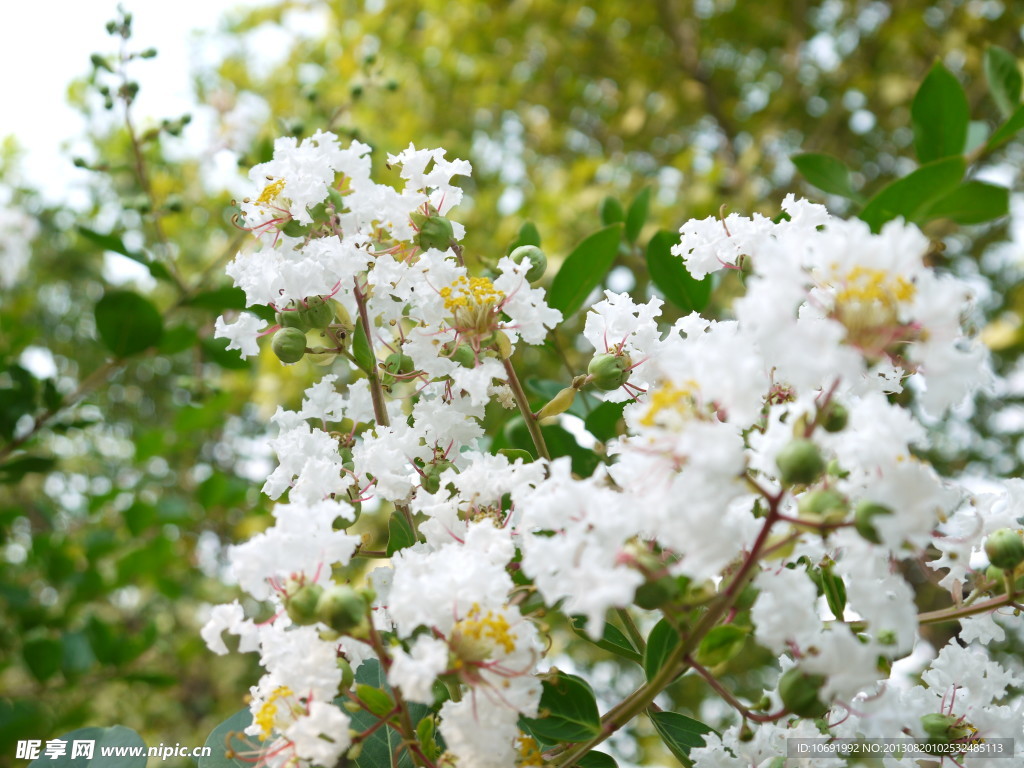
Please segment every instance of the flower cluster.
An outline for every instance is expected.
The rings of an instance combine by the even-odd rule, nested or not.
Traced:
[[[733,216],[685,224],[676,251],[693,276],[742,267],[746,289],[725,320],[690,314],[670,326],[660,322],[663,303],[609,292],[587,312],[583,334],[594,359],[540,414],[557,418],[589,386],[622,415],[588,477],[566,454],[552,459],[511,362],[517,347],[540,344],[563,318],[547,304],[533,260],[504,256],[489,275],[471,275],[463,260],[462,226],[446,217],[463,194],[452,178],[470,173],[469,163],[412,147],[388,160],[396,186],[373,182],[368,147],[320,133],[305,141],[278,140],[273,160],[253,169],[254,196],[242,203],[239,223],[261,239],[260,251],[239,254],[227,270],[252,304],[272,308],[278,324],[269,326],[250,312],[216,330],[246,356],[260,352],[258,336],[273,334],[273,351],[287,364],[305,358],[338,366],[308,389],[300,410],[276,413],[278,464],[263,489],[277,504],[272,527],[231,551],[231,567],[240,587],[263,607],[258,624],[237,603],[215,608],[203,634],[213,651],[227,653],[223,632],[238,636],[240,651],[258,651],[266,673],[252,691],[251,749],[268,765],[329,765],[357,754],[378,727],[396,729],[418,766],[574,765],[574,747],[520,728],[553,715],[541,705],[552,624],[540,618],[551,609],[584,622],[587,636],[600,639],[610,609],[651,624],[661,616],[680,631],[676,649],[665,662],[664,685],[686,670],[709,675],[693,654],[711,629],[733,623],[779,657],[778,686],[765,694],[779,715],[762,715],[756,739],[732,727],[692,752],[699,768],[766,765],[785,751],[785,738],[819,735],[811,720],[827,715],[831,735],[895,735],[952,740],[1022,735],[1019,708],[1002,703],[1007,687],[1021,681],[975,648],[945,647],[916,687],[898,687],[889,669],[921,647],[912,590],[899,566],[935,550],[968,640],[1001,631],[982,610],[960,607],[966,589],[990,598],[985,607],[1009,605],[1024,551],[1018,532],[1020,486],[976,497],[942,477],[920,457],[927,437],[917,412],[893,396],[910,387],[918,408],[939,415],[987,380],[984,352],[961,328],[969,296],[962,283],[925,266],[928,241],[916,228],[896,221],[875,235],[861,222],[833,219],[823,207],[787,197],[783,221]],[[516,404],[536,443],[536,459],[496,449],[484,428],[485,407]],[[655,675],[581,751],[594,746],[660,693]],[[383,708],[352,680],[374,664],[388,684]],[[367,517],[388,515],[388,549],[373,550],[371,533],[357,534],[364,509]],[[984,550],[998,573],[981,575],[971,567]],[[432,712],[417,725],[409,716],[415,705]],[[357,717],[373,712],[378,724],[358,727]],[[438,718],[438,737],[421,723]]]

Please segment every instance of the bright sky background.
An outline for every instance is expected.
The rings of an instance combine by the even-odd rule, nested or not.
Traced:
[[[27,153],[23,167],[25,180],[53,198],[63,198],[62,191],[80,175],[71,165],[68,153],[61,150],[62,143],[77,135],[83,124],[75,112],[65,105],[68,82],[89,72],[89,54],[116,50],[117,41],[106,33],[105,24],[116,16],[117,0],[60,0],[56,3],[11,1],[4,2],[5,41],[0,48],[0,71],[6,72],[4,105],[0,109],[0,138],[13,134]],[[138,63],[135,71],[142,85],[142,95],[136,109],[140,116],[173,117],[189,110],[190,44],[193,29],[214,30],[230,8],[260,4],[255,0],[124,0],[125,7],[133,14],[134,48],[157,47],[158,58]]]

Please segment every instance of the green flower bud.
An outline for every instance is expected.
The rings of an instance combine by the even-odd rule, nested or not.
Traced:
[[[857,504],[854,514],[854,524],[857,531],[862,537],[870,542],[877,544],[881,544],[881,538],[873,523],[873,518],[877,516],[892,515],[892,509],[868,500],[862,500]]]
[[[509,254],[511,259],[516,263],[521,264],[526,259],[531,265],[526,275],[527,280],[532,283],[537,281],[544,275],[547,265],[547,260],[545,255],[541,249],[533,245],[524,245],[515,249]]]
[[[421,485],[427,492],[433,494],[437,493],[440,488],[440,480],[442,473],[455,466],[452,462],[446,459],[439,459],[425,467]]]
[[[420,228],[416,238],[417,245],[423,250],[436,249],[443,251],[448,250],[454,238],[454,234],[451,221],[441,215],[433,215],[426,218],[420,214],[412,216],[414,222]]]
[[[333,302],[319,296],[316,296],[306,299],[306,306],[298,311],[302,316],[302,320],[307,326],[307,330],[317,328],[324,328],[333,322],[335,318]]]
[[[830,402],[821,417],[821,425],[828,433],[834,433],[842,431],[847,426],[849,415],[848,411],[842,404],[834,402]]]
[[[537,415],[537,419],[543,419],[563,413],[573,404],[577,390],[572,387],[566,387],[556,394],[556,396],[541,408]]]
[[[1024,560],[1024,541],[1019,533],[1009,528],[1004,528],[993,532],[988,537],[985,544],[985,551],[991,564],[1001,569],[1013,571]]]
[[[825,469],[825,462],[816,444],[806,439],[796,439],[791,442],[779,452],[776,461],[780,471],[780,478],[785,485],[809,484],[815,481]]]
[[[318,584],[311,583],[301,586],[286,598],[286,612],[290,619],[298,625],[310,625],[317,622],[317,606],[324,589]]]
[[[590,382],[599,389],[606,391],[614,391],[626,383],[630,376],[631,359],[626,355],[617,355],[609,353],[603,353],[594,356],[588,366],[588,373],[590,377]]]
[[[807,517],[831,523],[840,521],[846,516],[847,508],[844,497],[836,491],[831,489],[817,489],[805,493],[800,498],[798,508],[801,515]]]
[[[971,735],[971,728],[955,714],[930,713],[921,717],[922,728],[933,743],[950,743],[964,739]]]
[[[334,585],[323,591],[316,607],[316,613],[318,620],[340,634],[351,634],[360,628],[366,621],[367,604],[361,595],[352,587],[345,585]]]
[[[338,690],[340,695],[351,689],[354,682],[354,674],[351,666],[347,660],[339,657],[336,663],[342,674]]]
[[[306,334],[298,328],[286,327],[278,330],[274,335],[272,342],[272,348],[277,357],[285,364],[293,364],[302,359],[305,353],[306,345]]]
[[[815,674],[806,673],[797,668],[791,668],[784,673],[779,681],[778,690],[783,704],[788,711],[798,716],[806,718],[817,718],[823,716],[830,708],[820,700],[819,693],[825,682],[824,676]]]
[[[510,339],[504,332],[499,330],[495,332],[492,336],[495,350],[501,359],[508,359],[511,355],[513,350]]]

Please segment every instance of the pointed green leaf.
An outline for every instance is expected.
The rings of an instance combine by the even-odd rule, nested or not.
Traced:
[[[919,160],[923,164],[942,158],[961,154],[964,150],[970,116],[967,98],[957,78],[940,62],[936,62],[933,66],[917,91],[911,107],[911,116],[915,139],[915,147]]]
[[[59,639],[46,637],[39,637],[25,641],[22,648],[22,655],[31,673],[41,682],[45,681],[54,675],[60,669],[62,656],[62,646]]]
[[[930,205],[953,190],[962,179],[965,169],[965,160],[958,156],[942,159],[921,167],[906,176],[891,183],[882,189],[871,198],[860,213],[860,218],[869,224],[873,232],[878,232],[885,223],[898,217],[914,222],[922,221]]]
[[[712,284],[709,276],[701,280],[697,280],[690,275],[682,258],[671,253],[671,248],[680,242],[679,234],[662,230],[656,233],[648,243],[646,258],[651,280],[667,299],[685,312],[700,311],[706,307],[710,297]]]
[[[577,635],[589,641],[597,646],[614,654],[638,663],[642,663],[642,657],[623,632],[611,623],[605,623],[601,639],[595,641],[585,632],[586,620],[583,616],[573,616],[570,621],[570,626]]]
[[[1012,53],[998,46],[991,46],[986,49],[984,57],[984,68],[989,90],[997,106],[1004,117],[1009,117],[1021,103],[1022,77],[1017,61]]]
[[[236,309],[241,310],[246,308],[246,300],[245,293],[239,288],[231,286],[226,286],[219,288],[200,292],[188,299],[185,303],[190,306],[206,309],[216,312],[220,312],[226,309]]]
[[[1024,105],[1020,105],[1014,112],[1006,122],[991,136],[986,146],[986,151],[990,152],[1009,141],[1017,132],[1024,128]]]
[[[205,744],[212,752],[208,755],[199,759],[197,768],[252,768],[252,759],[245,760],[234,756],[239,753],[247,753],[252,751],[252,742],[256,738],[247,736],[242,731],[252,723],[252,717],[249,709],[245,708],[236,713],[216,727],[207,738]]]
[[[600,209],[600,217],[603,225],[607,226],[625,221],[626,215],[622,205],[616,198],[609,196],[602,201]]]
[[[597,751],[591,751],[579,759],[578,765],[582,768],[618,768],[617,762],[609,755],[605,753]]]
[[[625,403],[604,402],[585,417],[584,424],[587,430],[596,438],[602,442],[606,442],[618,434],[618,425],[622,417]]]
[[[827,193],[855,200],[858,196],[852,185],[849,168],[837,158],[821,153],[803,153],[791,157],[791,161],[809,183]]]
[[[553,678],[543,681],[543,690],[539,706],[540,718],[522,718],[523,722],[531,733],[542,739],[554,742],[576,742],[588,740],[600,732],[600,717],[592,689],[582,678],[559,671]]]
[[[648,216],[651,187],[645,187],[636,197],[631,204],[626,215],[625,224],[625,237],[630,243],[634,243],[639,236]]]
[[[968,128],[968,133],[965,148],[965,154],[969,154],[985,144],[990,135],[990,129],[987,123],[983,121],[970,121]]]
[[[821,569],[821,587],[827,603],[835,619],[842,621],[844,614],[847,598],[845,584],[841,576],[836,574],[830,565]]]
[[[362,370],[368,374],[372,372],[376,365],[376,360],[371,348],[369,340],[361,319],[358,319],[352,337],[352,350],[353,356],[357,364]]]
[[[76,230],[86,239],[103,250],[119,254],[139,263],[148,264],[149,260],[144,254],[129,250],[121,238],[113,233],[107,234],[101,233],[86,227],[79,225]]]
[[[67,742],[65,754],[54,759],[49,758],[44,755],[28,764],[28,768],[145,768],[147,761],[147,748],[141,737],[133,729],[118,725],[109,728],[91,727],[82,728],[59,736],[60,740]],[[74,741],[94,741],[92,758],[79,757],[71,759],[72,749]],[[133,752],[137,750],[138,754],[115,754],[104,756],[103,752],[108,749],[117,750],[118,748]]]
[[[161,315],[152,303],[134,292],[122,290],[107,291],[95,307],[95,318],[97,330],[104,345],[118,358],[130,357],[160,343],[163,332],[163,321]]]
[[[551,307],[560,310],[565,318],[578,311],[589,294],[602,283],[617,256],[622,226],[615,224],[600,230],[584,239],[567,257],[553,280],[548,296],[548,302]]]
[[[680,642],[679,632],[663,618],[653,628],[647,639],[647,646],[643,661],[644,670],[648,681],[655,677],[678,646]]]
[[[947,218],[961,224],[972,224],[990,221],[1009,214],[1009,190],[1005,187],[974,180],[963,183],[935,202],[928,208],[927,219]]]
[[[517,235],[507,249],[506,254],[510,254],[514,250],[519,247],[526,245],[531,245],[540,247],[541,243],[540,235],[536,226],[531,222],[524,222],[521,226]]]
[[[712,667],[725,662],[732,658],[741,651],[749,633],[748,629],[732,624],[726,624],[714,628],[702,639],[696,654],[697,661],[703,666]]]
[[[398,509],[392,512],[389,522],[389,535],[386,552],[387,556],[390,557],[400,550],[413,545],[416,541],[416,537],[405,516]]]
[[[693,762],[688,755],[693,748],[705,746],[704,735],[708,733],[714,732],[712,728],[698,721],[675,712],[663,711],[649,713],[649,717],[662,740],[677,759],[687,768],[692,768]]]
[[[373,714],[379,717],[384,717],[391,713],[395,706],[395,703],[390,694],[378,688],[371,685],[361,684],[357,684],[355,690],[356,694]]]

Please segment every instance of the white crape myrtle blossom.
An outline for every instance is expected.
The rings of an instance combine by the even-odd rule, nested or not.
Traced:
[[[711,320],[695,312],[668,324],[663,301],[607,291],[586,313],[582,334],[599,363],[569,373],[559,396],[594,436],[592,457],[564,444],[545,407],[529,400],[515,371],[564,319],[529,273],[532,261],[463,252],[463,227],[447,217],[464,195],[453,180],[472,169],[438,149],[409,148],[388,158],[381,183],[371,178],[370,147],[320,132],[305,140],[280,139],[272,160],[252,169],[253,194],[243,202],[237,223],[258,237],[260,248],[239,253],[227,270],[252,305],[280,313],[269,329],[252,312],[217,321],[216,334],[247,357],[258,353],[265,335],[282,361],[329,364],[292,410],[277,409],[270,446],[279,459],[262,489],[274,501],[273,525],[230,551],[229,564],[240,589],[260,606],[248,616],[241,601],[212,608],[201,634],[213,652],[256,651],[266,672],[251,692],[249,737],[262,764],[300,768],[358,762],[380,736],[421,767],[493,768],[575,764],[584,750],[649,706],[658,692],[650,681],[615,711],[630,717],[584,728],[596,738],[557,744],[537,724],[556,717],[560,675],[544,658],[564,617],[583,617],[586,635],[598,642],[609,620],[621,622],[634,638],[658,621],[683,633],[651,682],[699,664],[701,634],[726,625],[773,654],[780,672],[752,729],[725,723],[690,754],[698,768],[775,768],[788,739],[823,735],[813,718],[825,713],[830,735],[925,736],[929,713],[954,714],[986,738],[1020,732],[1020,706],[1004,701],[1019,672],[996,665],[979,646],[1004,633],[984,608],[1008,601],[992,598],[961,626],[967,650],[952,644],[941,650],[916,686],[900,671],[923,648],[906,562],[929,559],[959,607],[971,588],[995,589],[976,571],[988,538],[999,529],[1017,529],[1024,507],[1024,481],[1006,481],[997,492],[972,495],[927,464],[928,436],[915,411],[891,398],[908,384],[918,406],[939,415],[987,379],[985,355],[961,327],[970,296],[961,282],[926,267],[927,240],[916,228],[896,221],[874,234],[864,224],[833,219],[823,207],[788,197],[783,221],[734,215],[684,224],[677,253],[695,278],[725,268],[744,270],[744,292]],[[388,699],[371,707],[366,679]],[[534,452],[514,443],[528,431]],[[725,697],[746,718],[753,710]],[[843,765],[815,756],[814,766]],[[588,395],[604,389],[597,409]]]

